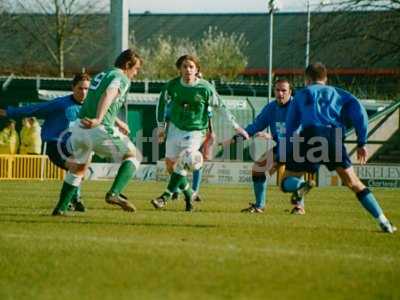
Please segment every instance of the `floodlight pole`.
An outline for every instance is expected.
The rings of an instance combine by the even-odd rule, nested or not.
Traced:
[[[273,46],[273,15],[275,10],[277,9],[276,6],[275,0],[269,0],[268,5],[269,14],[270,18],[269,31],[269,48],[268,69],[268,95],[267,104],[269,104],[272,100],[272,78]],[[266,141],[266,145],[267,149],[270,149],[271,143],[269,139]],[[267,130],[268,134],[270,132],[270,128],[268,126]]]
[[[311,18],[310,2],[311,1],[307,0],[307,15],[306,40],[306,44],[305,63],[306,69],[309,64],[310,48],[310,36]]]
[[[124,50],[128,49],[129,23],[129,17],[128,0],[111,0],[110,3],[110,23],[111,43],[112,51],[110,51],[110,59],[113,64],[116,57]]]
[[[272,100],[272,68],[273,48],[273,15],[276,8],[275,7],[275,1],[273,0],[269,0],[268,6],[270,23],[269,26],[269,44],[268,73],[268,82],[269,80],[268,87],[268,98],[267,103],[270,103]]]

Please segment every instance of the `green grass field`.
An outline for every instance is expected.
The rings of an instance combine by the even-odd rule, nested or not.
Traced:
[[[0,181],[0,299],[255,299],[400,299],[400,234],[391,235],[381,233],[376,223],[362,208],[353,195],[344,188],[322,188],[313,190],[307,198],[307,214],[303,216],[288,215],[289,199],[274,186],[268,191],[269,199],[267,213],[255,215],[239,213],[252,198],[251,186],[211,185],[202,187],[202,195],[206,200],[196,206],[196,212],[183,213],[183,200],[171,202],[165,211],[155,211],[148,201],[163,190],[165,183],[133,182],[125,192],[138,208],[138,213],[127,213],[105,203],[103,198],[110,182],[84,182],[83,195],[89,211],[85,213],[75,213],[69,217],[51,217],[50,213],[58,195],[61,182],[19,182]],[[375,192],[388,216],[400,226],[400,192],[375,188]]]

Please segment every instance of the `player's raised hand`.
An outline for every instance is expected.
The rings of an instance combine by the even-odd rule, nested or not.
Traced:
[[[120,120],[117,123],[116,121],[116,125],[120,131],[121,132],[125,135],[129,135],[130,134],[130,130],[128,124],[127,124],[124,122]]]
[[[213,150],[216,140],[216,136],[214,132],[212,132],[208,131],[206,135],[205,139],[201,148],[201,151],[203,155],[204,160],[208,160],[212,159]]]
[[[239,135],[240,135],[246,140],[250,138],[249,134],[244,129],[240,127],[239,127],[235,129],[235,132]]]
[[[223,142],[218,143],[219,146],[221,146],[225,147],[231,144],[236,143],[239,141],[237,140],[242,140],[242,141],[246,138],[241,134],[237,134],[232,137],[228,139],[221,141]]]
[[[94,128],[100,125],[100,120],[96,118],[93,119],[87,118],[83,119],[80,122],[83,127],[88,129],[93,128]]]
[[[163,127],[158,127],[157,130],[157,135],[158,141],[159,143],[163,143],[165,140],[165,134],[166,136],[165,128]]]
[[[265,139],[266,140],[272,139],[272,135],[271,134],[264,131],[260,132],[258,132],[256,133],[256,137]]]
[[[357,159],[358,159],[360,164],[366,164],[367,159],[368,155],[368,154],[367,150],[365,146],[361,147],[358,147],[357,150]]]

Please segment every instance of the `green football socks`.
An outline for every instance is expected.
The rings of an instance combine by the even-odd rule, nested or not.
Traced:
[[[62,213],[66,211],[69,203],[70,203],[78,188],[64,181],[63,184],[60,194],[59,200],[53,212],[53,214],[57,214],[61,212]]]
[[[132,161],[128,160],[125,160],[121,165],[115,178],[111,188],[110,192],[114,194],[120,194],[122,191],[127,185],[132,178],[133,175],[136,169],[135,166]]]
[[[187,177],[174,172],[171,175],[170,180],[168,184],[167,189],[162,195],[162,196],[165,200],[169,199],[172,195],[173,191],[175,191],[179,188],[183,193],[186,197],[191,197],[193,193],[193,191],[190,187],[188,183]]]

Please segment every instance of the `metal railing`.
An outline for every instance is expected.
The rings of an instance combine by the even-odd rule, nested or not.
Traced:
[[[0,180],[62,180],[64,177],[64,171],[52,163],[49,159],[47,155],[0,155]]]

